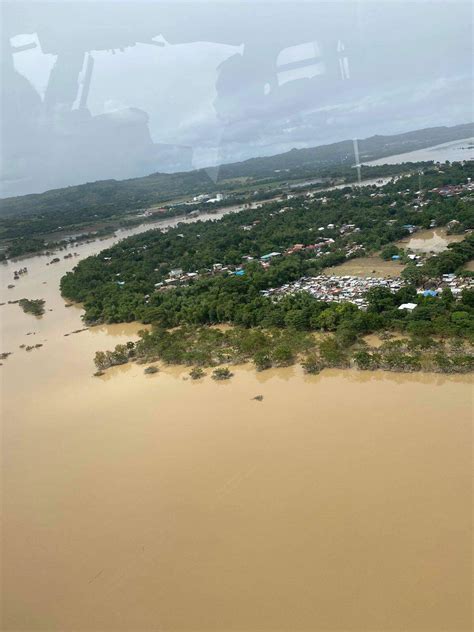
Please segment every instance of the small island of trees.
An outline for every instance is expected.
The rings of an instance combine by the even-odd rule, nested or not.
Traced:
[[[42,299],[28,299],[24,298],[20,299],[18,303],[25,313],[31,314],[37,316],[42,316],[45,312],[45,301]]]

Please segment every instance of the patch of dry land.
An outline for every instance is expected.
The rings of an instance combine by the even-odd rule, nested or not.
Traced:
[[[346,275],[364,277],[399,277],[405,266],[397,261],[386,261],[376,256],[370,257],[363,257],[350,260],[340,265],[324,269],[324,274],[339,276],[344,276]]]
[[[474,271],[474,260],[469,261],[464,267],[466,270],[470,271]]]

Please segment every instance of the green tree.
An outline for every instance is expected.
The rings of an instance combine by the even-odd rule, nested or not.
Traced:
[[[259,371],[265,370],[271,368],[272,364],[272,360],[269,354],[265,351],[257,351],[253,357],[253,361],[256,367]]]

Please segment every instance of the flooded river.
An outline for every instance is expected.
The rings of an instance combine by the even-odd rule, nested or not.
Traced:
[[[298,367],[257,373],[247,366],[237,367],[230,382],[216,384],[208,376],[198,383],[184,379],[186,370],[168,369],[147,377],[140,366],[117,367],[101,378],[93,378],[93,353],[134,337],[137,325],[101,326],[67,336],[82,327],[80,306],[66,307],[58,291],[59,278],[78,261],[78,257],[47,266],[47,257],[37,257],[1,266],[1,301],[43,297],[47,313],[40,319],[23,313],[17,304],[1,305],[1,352],[13,351],[0,368],[2,379],[2,629],[11,631],[206,630],[471,630],[472,492],[472,383],[469,377],[326,371],[318,376],[305,376]],[[112,243],[109,239],[75,248],[82,258]],[[13,270],[27,265],[30,273],[13,282]],[[28,353],[22,345],[44,344]]]
[[[362,163],[368,165],[399,164],[405,162],[414,162],[433,161],[438,162],[451,161],[449,162],[459,161],[474,160],[474,138],[468,138],[460,140],[452,141],[434,146],[390,156]]]

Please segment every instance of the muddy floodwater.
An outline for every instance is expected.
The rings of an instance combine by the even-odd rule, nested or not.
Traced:
[[[459,242],[465,239],[465,234],[455,234],[449,235],[444,227],[420,231],[415,233],[411,236],[399,241],[398,244],[402,248],[413,251],[414,253],[425,254],[433,253],[437,254],[445,250],[449,244]]]
[[[1,301],[44,298],[46,312],[41,319],[24,313],[16,303],[0,306],[2,352],[12,352],[0,368],[2,380],[2,556],[2,628],[9,631],[268,630],[471,630],[472,492],[472,382],[470,377],[329,371],[309,378],[298,367],[256,373],[248,366],[237,367],[230,382],[189,381],[185,369],[165,369],[148,377],[138,365],[118,367],[94,379],[93,353],[134,337],[139,327],[135,324],[103,326],[72,333],[83,328],[80,306],[67,307],[58,292],[59,277],[80,258],[46,266],[47,258],[37,257],[1,266]],[[97,251],[111,241],[77,247],[81,257]],[[29,273],[13,282],[13,270],[27,265]],[[28,352],[19,345],[44,345]]]

